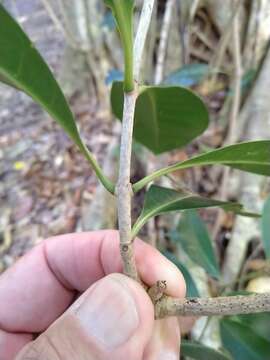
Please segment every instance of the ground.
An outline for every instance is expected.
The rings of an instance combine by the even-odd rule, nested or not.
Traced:
[[[1,84],[0,89],[0,239],[0,266],[2,270],[13,263],[17,257],[42,239],[52,235],[80,230],[81,210],[90,203],[96,186],[96,179],[86,162],[59,126],[50,119],[28,96]],[[46,12],[41,6],[39,1],[34,0],[26,1],[16,1],[16,8],[9,6],[13,14],[17,15],[23,27],[34,42],[55,73],[59,74],[64,54],[63,40],[51,22]],[[101,163],[110,137],[110,125],[106,118],[90,100],[87,95],[79,93],[72,97],[70,101],[79,126],[89,148],[95,153]]]

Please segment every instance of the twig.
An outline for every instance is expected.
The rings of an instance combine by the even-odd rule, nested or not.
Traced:
[[[241,314],[247,314],[265,312],[270,311],[270,293],[263,294],[259,294],[244,296],[235,296],[211,298],[198,298],[176,299],[164,296],[163,298],[156,303],[155,310],[156,318],[162,318],[170,316],[221,316]]]
[[[151,287],[148,291],[148,295],[149,295],[151,299],[154,304],[162,298],[165,291],[167,287],[166,281],[157,281],[157,283]]]
[[[134,117],[135,107],[137,95],[137,89],[135,85],[135,89],[131,92],[124,94],[124,103],[122,127],[121,138],[119,174],[116,191],[118,212],[118,221],[120,237],[120,249],[123,262],[123,269],[125,274],[138,281],[139,281],[134,255],[131,232],[131,201],[133,193],[130,181],[131,156],[132,148],[132,141]],[[146,10],[144,6],[151,5],[152,1],[148,0],[144,2],[144,5],[136,37],[135,44],[141,43],[139,47],[139,52],[140,58],[135,52],[134,59],[137,67],[136,70],[140,68],[141,59],[147,32],[150,22],[151,12]]]
[[[41,0],[42,3],[47,12],[54,24],[57,29],[61,32],[64,37],[66,37],[66,32],[63,25],[60,20],[57,16],[51,4],[48,0]]]
[[[51,4],[48,0],[41,0],[42,3],[47,12],[55,26],[57,30],[59,30],[62,34],[68,43],[72,48],[80,50],[80,46],[79,44],[73,36],[73,35],[69,30],[68,26],[66,26],[66,22],[64,18],[64,23],[63,25],[61,21],[56,14]],[[64,11],[61,7],[60,10],[63,10],[62,13]],[[61,2],[62,6],[64,5]]]
[[[189,24],[192,24],[193,21],[196,13],[200,5],[201,0],[194,0],[191,6],[190,7],[189,20]]]
[[[166,53],[169,32],[171,20],[173,10],[173,6],[175,2],[175,0],[167,0],[166,5],[165,12],[163,20],[162,28],[161,29],[159,45],[157,55],[157,62],[155,74],[155,78],[154,82],[155,84],[159,84],[162,80],[163,76]]]
[[[145,44],[148,31],[150,25],[151,17],[153,10],[155,2],[155,0],[147,0],[145,1],[144,1],[141,15],[140,20],[137,31],[137,35],[135,39],[134,46],[134,70],[133,68],[134,75],[134,79],[138,84],[139,82],[139,77],[143,51]]]
[[[121,138],[120,157],[119,174],[117,188],[118,221],[120,237],[120,248],[124,269],[124,273],[137,281],[138,277],[134,256],[131,234],[131,208],[132,188],[130,182],[131,155],[132,149],[132,140],[134,117],[136,98],[136,89],[132,93],[125,93],[124,98],[124,105]]]

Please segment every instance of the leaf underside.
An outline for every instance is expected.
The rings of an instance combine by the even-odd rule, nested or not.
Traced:
[[[192,276],[189,271],[184,264],[181,263],[175,256],[175,255],[169,252],[164,252],[163,254],[172,262],[174,263],[181,272],[183,274],[186,284],[186,296],[189,297],[200,297],[200,295],[195,282]]]
[[[210,275],[215,278],[219,278],[220,274],[219,267],[216,258],[215,252],[213,246],[213,242],[211,239],[206,226],[198,214],[196,210],[187,210],[182,216],[173,237],[175,241],[177,241],[192,260],[192,261],[200,266]]]

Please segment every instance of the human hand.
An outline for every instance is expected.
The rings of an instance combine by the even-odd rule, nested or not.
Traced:
[[[140,285],[120,273],[122,268],[119,250],[118,232],[109,230],[86,233],[64,235],[46,240],[32,250],[0,277],[0,360],[35,360],[89,360],[93,359],[132,360],[179,360],[180,332],[176,318],[154,321],[153,306],[147,294]],[[155,249],[140,240],[135,239],[134,250],[139,274],[144,283],[150,286],[161,280],[167,280],[167,294],[176,297],[185,297],[185,282],[179,270]],[[37,339],[33,340],[38,333]]]

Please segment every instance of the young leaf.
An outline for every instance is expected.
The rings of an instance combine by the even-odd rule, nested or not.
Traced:
[[[133,226],[132,233],[134,237],[144,224],[152,217],[165,213],[169,212],[211,207],[220,207],[227,211],[232,211],[239,214],[249,216],[259,216],[255,214],[246,213],[242,211],[242,205],[237,203],[219,201],[206,198],[186,192],[182,191],[178,191],[154,185],[152,185],[146,194],[143,209],[139,217]]]
[[[188,359],[203,360],[232,360],[232,359],[229,354],[227,354],[224,352],[218,351],[216,350],[196,342],[192,342],[183,340],[182,342],[181,340],[181,355],[190,358]]]
[[[61,90],[49,68],[27,36],[16,22],[8,13],[0,3],[0,47],[1,51],[0,60],[0,81],[12,86],[25,92],[44,108],[63,128],[78,146],[84,155],[94,168],[98,176],[108,190],[113,192],[113,184],[105,177],[96,161],[86,147],[81,138],[71,111]]]
[[[134,4],[134,0],[104,0],[106,5],[111,8],[113,14],[116,21],[122,43],[124,49],[125,65],[125,70],[124,89],[127,93],[134,89],[133,71],[133,18]]]
[[[196,285],[189,271],[173,254],[169,252],[164,252],[164,255],[172,262],[176,265],[183,275],[186,283],[186,296],[189,297],[200,297],[200,295]]]
[[[206,226],[196,211],[197,210],[190,210],[185,212],[182,216],[177,229],[176,233],[174,237],[181,245],[187,254],[195,263],[204,268],[206,272],[210,275],[215,278],[219,278],[220,274],[219,268],[213,247],[212,240],[211,240]]]
[[[177,163],[166,168],[161,169],[146,177],[133,185],[133,190],[136,192],[143,188],[148,183],[159,177],[173,172],[177,170],[189,168],[196,166],[200,166],[221,164],[244,171],[269,176],[270,174],[270,140],[262,140],[258,141],[246,142],[228,146],[220,149],[214,150],[192,158],[183,162]]]
[[[191,91],[187,89],[179,87],[168,87],[156,86],[154,87],[143,87],[140,92],[136,103],[134,123],[134,138],[153,152],[153,153],[158,154],[178,148],[180,148],[187,144],[200,135],[207,127],[209,122],[207,109],[201,99]],[[112,87],[111,94],[111,103],[113,112],[116,117],[121,120],[123,111],[123,87],[121,82],[115,82]]]
[[[270,196],[266,201],[264,207],[262,217],[262,239],[265,252],[267,259],[270,259]]]
[[[220,328],[223,345],[232,355],[234,359],[241,360],[263,360],[269,358],[270,350],[270,342],[258,334],[251,328],[245,324],[234,320],[231,318],[223,318],[220,323]]]

